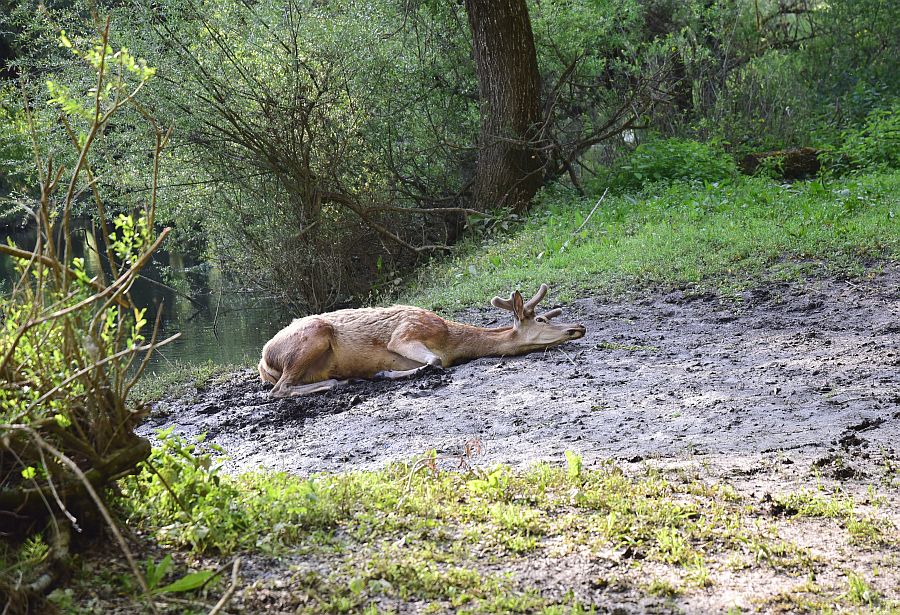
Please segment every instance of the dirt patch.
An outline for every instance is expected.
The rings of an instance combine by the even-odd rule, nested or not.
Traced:
[[[226,448],[233,471],[262,467],[302,474],[376,467],[432,449],[453,454],[472,437],[482,440],[482,464],[506,463],[514,466],[561,457],[566,449],[582,453],[586,462],[610,457],[634,463],[643,459],[704,456],[752,466],[756,457],[773,455],[819,462],[819,470],[836,478],[863,477],[885,459],[897,459],[900,429],[900,266],[890,265],[866,281],[819,280],[798,284],[770,283],[732,299],[681,291],[612,304],[587,297],[565,307],[567,317],[587,325],[587,337],[550,351],[512,358],[486,358],[420,378],[397,382],[365,382],[311,396],[273,401],[253,371],[242,371],[186,399],[160,402],[143,428],[145,434],[172,425],[183,435],[208,434],[208,440]],[[486,310],[467,313],[461,320],[481,324],[491,324],[497,313]]]

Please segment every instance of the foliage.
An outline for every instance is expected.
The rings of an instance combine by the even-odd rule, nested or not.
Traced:
[[[900,169],[900,103],[895,103],[887,108],[879,108],[870,112],[863,125],[845,130],[841,136],[841,144],[832,155],[831,169],[839,172],[847,167],[854,169]]]
[[[463,181],[454,160],[463,154],[457,144],[473,140],[478,121],[471,99],[447,94],[473,78],[460,57],[463,49],[457,8],[423,5],[402,14],[390,3],[284,1],[261,7],[225,0],[220,11],[207,12],[184,0],[157,3],[137,2],[116,14],[121,31],[128,30],[128,45],[154,54],[167,78],[156,85],[153,109],[187,128],[165,173],[170,183],[183,186],[180,199],[167,200],[162,213],[176,218],[182,228],[200,226],[210,252],[233,275],[268,289],[303,310],[320,310],[366,293],[369,284],[383,272],[414,260],[424,244],[444,244],[458,229],[457,215],[417,214],[415,210],[458,190]],[[197,203],[208,214],[197,218],[183,202]],[[180,89],[161,86],[172,81],[191,85]],[[416,22],[416,30],[403,27],[408,17]],[[438,79],[454,78],[452,85]],[[440,116],[442,121],[422,121]]]
[[[266,288],[305,312],[357,301],[376,285],[457,240],[466,224],[477,229],[480,219],[465,218],[477,156],[478,98],[464,4],[455,4],[293,0],[259,5],[223,0],[212,11],[189,0],[135,1],[114,9],[118,45],[150,59],[162,77],[149,83],[148,111],[182,127],[174,147],[159,162],[161,219],[176,226],[176,241],[222,264],[232,283]],[[578,189],[597,192],[596,164],[622,168],[621,185],[636,189],[652,178],[694,177],[714,181],[733,173],[719,144],[739,154],[806,145],[837,151],[843,141],[862,167],[871,163],[865,152],[877,144],[879,165],[891,156],[889,145],[878,140],[878,131],[889,130],[895,98],[900,16],[896,4],[879,0],[829,2],[618,0],[603,2],[549,0],[529,4],[543,87],[544,116],[532,144],[545,162],[543,174],[549,183],[565,177]],[[29,3],[13,1],[8,23],[23,32],[14,47],[28,52],[16,62],[55,83],[75,84],[81,77],[57,37],[58,25],[77,36],[92,5],[80,0],[35,17]],[[106,222],[138,205],[150,181],[141,144],[141,113],[126,109],[98,147],[113,164],[97,163],[97,175],[112,194]],[[36,113],[36,128],[60,161],[73,162],[65,150],[69,138],[49,108]],[[6,162],[20,172],[22,151],[13,147]],[[642,145],[622,164],[633,140]],[[688,139],[709,140],[709,152]],[[647,137],[647,129],[676,141]]]
[[[609,567],[623,577],[596,580],[592,585],[655,595],[685,594],[712,584],[709,572],[724,561],[740,562],[741,568],[768,569],[800,577],[829,567],[804,548],[780,538],[778,524],[726,484],[703,482],[689,472],[664,472],[645,466],[630,476],[610,462],[588,466],[579,455],[568,451],[564,459],[518,471],[505,466],[459,472],[420,462],[435,459],[432,453],[413,463],[396,463],[378,470],[298,477],[277,473],[258,473],[230,476],[222,472],[214,450],[164,433],[144,472],[121,481],[128,498],[122,499],[133,525],[170,545],[186,547],[209,556],[237,551],[271,554],[275,560],[304,563],[291,574],[290,597],[303,596],[302,612],[361,611],[373,601],[399,601],[476,612],[581,612],[573,597],[550,595],[513,574],[496,574],[498,567],[511,571],[530,566],[535,559],[565,562],[567,554],[608,552]],[[275,588],[262,582],[244,591],[244,599],[267,601]],[[866,593],[860,588],[834,600],[855,603]],[[828,517],[818,521],[823,528],[842,520]],[[648,574],[665,576],[647,584],[639,580]],[[879,519],[890,533],[896,529]]]
[[[164,371],[145,374],[133,389],[132,397],[145,403],[158,401],[163,398],[181,399],[187,397],[198,389],[204,388],[225,376],[230,375],[245,366],[228,364],[223,365],[214,363],[210,360],[202,363],[184,363],[176,362]]]
[[[3,532],[25,539],[42,530],[50,516],[47,541],[52,547],[38,560],[32,558],[14,574],[7,569],[0,573],[0,589],[27,605],[30,593],[40,594],[66,566],[70,528],[91,529],[93,517],[113,523],[96,491],[130,470],[151,451],[149,443],[132,432],[140,410],[128,403],[128,396],[156,343],[156,329],[149,334],[144,310],[134,305],[127,291],[166,233],[153,235],[154,198],[133,216],[121,217],[111,226],[102,225],[98,245],[105,250],[109,268],[100,276],[88,278],[82,259],[71,258],[72,242],[70,227],[73,205],[83,191],[93,192],[95,206],[103,213],[103,198],[94,187],[92,148],[120,109],[135,102],[136,95],[154,72],[124,49],[114,50],[108,43],[108,23],[92,40],[71,42],[63,33],[61,43],[81,61],[94,82],[90,91],[56,81],[47,81],[49,105],[57,107],[61,124],[70,135],[76,163],[69,169],[59,166],[53,156],[43,151],[34,132],[34,157],[41,185],[39,198],[29,204],[39,236],[31,250],[0,244],[0,252],[16,260],[17,280],[10,293],[0,299],[0,435],[2,440],[0,508],[12,514],[3,517]],[[32,110],[42,105],[27,103],[25,121],[30,129],[34,126]],[[153,159],[159,156],[166,141],[158,130]]]
[[[592,183],[600,184],[607,180],[610,185],[618,189],[638,189],[648,183],[666,180],[698,180],[706,182],[713,182],[732,178],[738,173],[735,164],[731,157],[720,148],[714,145],[685,139],[672,138],[668,139],[653,139],[640,144],[611,170],[608,178],[599,178]]]
[[[314,480],[297,481],[285,475],[247,475],[236,481],[221,471],[222,450],[214,445],[186,441],[173,433],[171,428],[157,435],[161,446],[155,448],[140,474],[123,480],[125,513],[139,526],[151,520],[151,526],[156,528],[156,538],[165,545],[190,546],[193,550],[227,553],[244,548],[272,549],[292,541],[301,531],[330,526],[333,522],[334,508],[345,505],[339,501],[320,498],[321,485]]]
[[[0,198],[7,195],[12,196],[23,193],[30,177],[28,172],[24,170],[26,163],[30,162],[30,145],[28,141],[28,129],[26,117],[19,100],[20,92],[11,84],[0,85]],[[17,222],[22,216],[20,204],[11,199],[9,203],[4,203],[0,199],[0,226]],[[30,175],[34,172],[31,168]]]

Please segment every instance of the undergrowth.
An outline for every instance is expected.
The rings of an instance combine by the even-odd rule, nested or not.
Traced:
[[[134,388],[132,394],[134,399],[145,402],[156,401],[165,397],[174,398],[182,398],[199,389],[205,388],[219,379],[231,374],[246,366],[229,364],[220,365],[210,360],[200,363],[176,363],[170,366],[164,371],[144,375]]]

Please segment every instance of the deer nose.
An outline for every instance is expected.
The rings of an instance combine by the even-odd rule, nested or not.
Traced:
[[[584,336],[586,332],[585,327],[581,325],[577,325],[566,330],[566,334],[573,339],[578,339]]]

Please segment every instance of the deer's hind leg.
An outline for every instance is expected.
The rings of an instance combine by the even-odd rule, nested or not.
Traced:
[[[284,385],[277,394],[273,388],[271,395],[276,397],[300,396],[329,390],[336,387],[345,385],[351,381],[348,380],[327,379],[322,381],[308,384],[296,385]]]
[[[326,390],[347,383],[327,377],[329,359],[332,353],[332,328],[327,322],[318,321],[309,324],[289,338],[283,341],[285,350],[281,353],[282,374],[269,394],[274,397],[284,397],[305,395]]]

